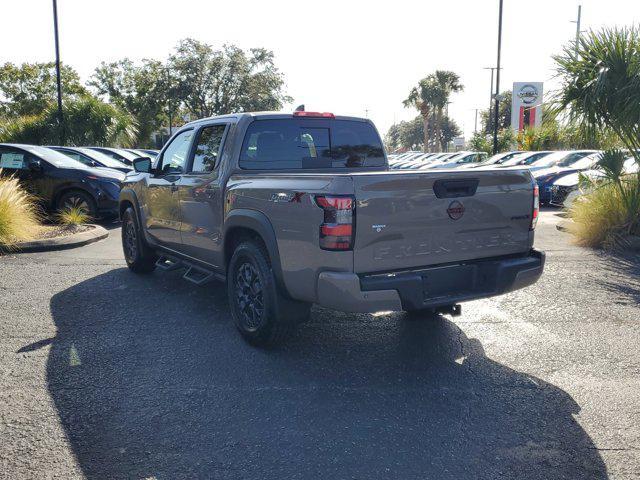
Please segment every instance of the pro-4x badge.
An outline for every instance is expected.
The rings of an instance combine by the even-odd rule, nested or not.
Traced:
[[[451,219],[456,220],[460,219],[464,214],[465,210],[464,205],[460,202],[456,200],[450,203],[447,209],[448,214]]]

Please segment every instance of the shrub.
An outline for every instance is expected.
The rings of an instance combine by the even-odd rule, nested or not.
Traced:
[[[90,217],[84,209],[76,207],[71,207],[61,211],[57,213],[56,218],[59,224],[70,227],[88,223],[90,219]]]
[[[13,247],[17,242],[31,239],[37,232],[39,228],[38,214],[35,205],[34,199],[21,187],[16,178],[8,177],[10,178],[0,178],[0,247]]]
[[[488,135],[481,132],[476,132],[469,141],[468,148],[474,151],[483,151],[490,155],[493,155],[493,136],[490,134]],[[498,131],[498,152],[510,151],[514,149],[516,139],[514,131],[510,128],[506,128]]]
[[[640,214],[635,200],[630,204],[629,198],[625,197],[625,193],[640,191],[639,179],[635,175],[626,178],[622,181],[624,191],[615,183],[606,181],[592,184],[592,190],[575,201],[569,210],[569,215],[573,221],[569,231],[575,236],[577,244],[588,247],[602,247],[607,248],[624,247],[627,235],[640,235],[640,228],[637,219]],[[635,213],[629,211],[631,205],[636,205]]]

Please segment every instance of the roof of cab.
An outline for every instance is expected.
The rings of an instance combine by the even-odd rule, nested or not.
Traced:
[[[206,122],[214,120],[222,120],[226,119],[233,120],[238,120],[241,118],[246,118],[261,119],[265,120],[270,119],[281,119],[294,118],[294,114],[292,113],[269,111],[263,111],[259,112],[247,112],[227,114],[225,115],[213,116],[195,120],[184,125],[183,127],[190,126],[194,126]],[[341,120],[348,120],[372,123],[370,119],[358,117],[336,115],[334,119]],[[301,118],[316,119],[322,117],[299,117]]]

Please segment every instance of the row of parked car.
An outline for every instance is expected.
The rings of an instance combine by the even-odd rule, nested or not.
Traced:
[[[132,171],[133,160],[143,157],[155,158],[158,152],[154,150],[140,149],[127,149],[103,147],[77,147],[41,146],[0,143],[0,175],[17,177],[22,185],[39,200],[43,208],[48,211],[57,211],[75,207],[85,210],[92,218],[117,216],[118,200],[121,184],[127,172]]]
[[[54,211],[72,207],[82,207],[93,218],[116,215],[118,198],[121,183],[127,173],[132,171],[133,160],[143,157],[155,158],[159,151],[146,149],[129,149],[102,147],[39,146],[16,144],[0,144],[0,175],[15,175],[26,188],[39,198],[45,210]],[[489,157],[486,153],[469,151],[438,153],[410,152],[388,156],[389,168],[396,170],[461,169],[487,168],[492,169],[517,168],[528,168],[538,183],[541,204],[567,207],[579,194],[579,173],[595,179],[604,175],[596,166],[601,152],[594,150],[570,150],[566,151],[508,151]],[[630,157],[624,164],[625,173],[638,172],[638,164]]]
[[[579,178],[580,174],[596,179],[605,175],[596,166],[602,152],[595,150],[568,150],[564,151],[515,151],[503,152],[487,158],[487,154],[483,152],[426,153],[422,152],[408,152],[398,155],[389,155],[389,168],[403,170],[419,170],[445,168],[451,169],[496,168],[528,168],[538,184],[541,204],[568,207],[579,194]],[[634,173],[638,171],[638,165],[632,156],[625,161],[624,173]]]

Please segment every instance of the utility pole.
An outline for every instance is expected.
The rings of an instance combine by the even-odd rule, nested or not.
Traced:
[[[492,110],[493,98],[494,78],[495,67],[484,67],[483,69],[492,71],[491,72],[491,81],[490,92],[489,113],[489,118],[490,120],[492,116],[491,114]]]
[[[490,125],[493,117],[492,113],[493,111],[493,99],[494,91],[493,93],[494,85],[494,73],[496,69],[496,67],[484,67],[483,69],[492,71],[491,72],[491,79],[489,103],[488,118],[487,122],[489,126]]]
[[[498,131],[499,109],[499,94],[501,53],[502,31],[503,5],[503,0],[499,0],[499,14],[498,37],[496,76],[496,85],[494,101],[494,109],[493,116],[494,120],[493,139],[493,154],[496,155],[498,148]]]
[[[474,133],[477,133],[478,114],[478,108],[476,108],[475,111],[475,116],[474,129]]]
[[[578,9],[577,20],[575,21],[571,21],[571,23],[576,23],[576,28],[575,49],[575,57],[577,60],[578,56],[579,44],[581,29],[581,5],[578,5]]]
[[[64,146],[66,142],[65,134],[64,115],[63,117],[62,100],[61,73],[60,66],[59,41],[58,28],[57,0],[53,0],[54,33],[55,39],[56,72],[57,92],[58,122],[60,146]]]
[[[168,135],[167,142],[171,138],[172,132],[172,119],[171,96],[171,91],[170,70],[168,66],[166,67],[167,81],[167,102],[168,116],[169,124]]]

